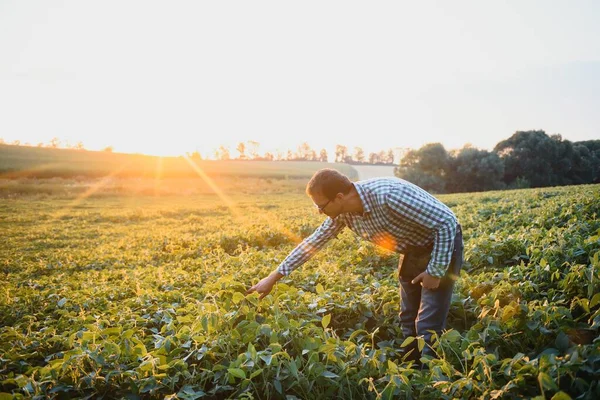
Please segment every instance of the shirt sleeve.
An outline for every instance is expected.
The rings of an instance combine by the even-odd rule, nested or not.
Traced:
[[[330,240],[337,236],[345,226],[345,225],[340,218],[332,219],[328,217],[311,235],[303,240],[282,262],[276,270],[283,275],[287,276],[294,270],[302,265],[307,261]]]
[[[451,261],[457,227],[457,223],[456,218],[451,210],[444,204],[431,195],[421,189],[406,186],[401,189],[389,192],[387,199],[387,204],[390,210],[401,218],[406,220],[410,223],[419,225],[431,231],[434,235],[434,244],[431,258],[426,270],[428,274],[440,278],[444,276]]]

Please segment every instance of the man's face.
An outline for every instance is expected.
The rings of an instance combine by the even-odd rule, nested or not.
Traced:
[[[319,212],[333,218],[337,217],[341,213],[340,194],[339,194],[332,200],[329,199],[324,195],[320,193],[315,193],[310,195],[311,198],[315,206]]]

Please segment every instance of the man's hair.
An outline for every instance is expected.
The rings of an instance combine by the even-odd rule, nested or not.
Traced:
[[[348,194],[352,187],[352,183],[347,176],[333,169],[321,169],[315,173],[307,185],[306,192],[309,195],[319,193],[331,200],[339,193]]]

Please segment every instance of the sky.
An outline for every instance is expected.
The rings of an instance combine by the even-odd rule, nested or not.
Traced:
[[[236,143],[252,140],[260,143],[260,152],[293,149],[303,142],[332,153],[336,144],[361,147],[367,152],[399,147],[417,148],[426,143],[441,142],[448,149],[456,149],[468,144],[489,150],[518,130],[542,129],[572,141],[600,138],[600,1],[506,1],[488,2],[466,1],[176,1],[38,1],[0,0],[0,136],[5,142],[46,143],[56,136],[64,143],[81,141],[88,150],[113,146],[115,151],[177,156],[194,150],[208,156],[218,145],[230,146],[234,156]]]

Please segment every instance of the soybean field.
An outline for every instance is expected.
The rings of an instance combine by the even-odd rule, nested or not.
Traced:
[[[276,268],[295,245],[323,222],[298,181],[258,179],[231,183],[222,190],[187,191],[192,186],[178,183],[171,191],[157,190],[160,185],[151,178],[145,190],[131,190],[130,183],[107,182],[63,179],[48,183],[4,182],[0,202],[0,399],[16,398],[287,399],[425,399],[479,398],[600,399],[600,185],[445,195],[438,197],[454,210],[464,229],[466,265],[456,286],[446,332],[434,343],[438,359],[423,358],[423,370],[402,359],[400,350],[415,340],[422,347],[423,338],[402,337],[399,325],[398,254],[384,251],[346,231],[302,267],[279,282],[269,296],[259,301],[256,293],[246,296],[245,290]]]

